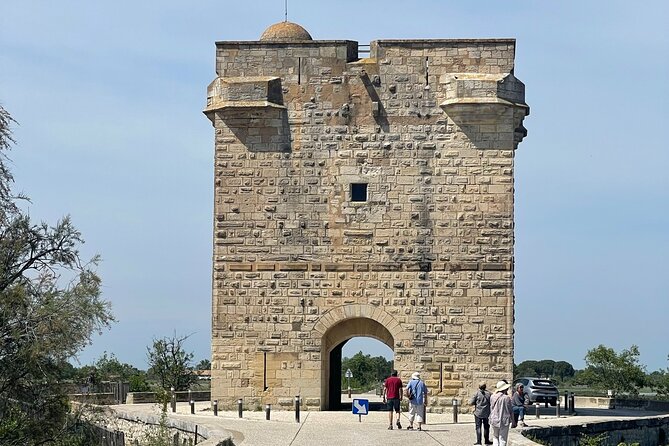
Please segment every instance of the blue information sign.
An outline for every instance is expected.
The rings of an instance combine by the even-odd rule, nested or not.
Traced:
[[[367,415],[369,411],[369,400],[365,399],[353,399],[352,406],[352,414],[363,415]]]

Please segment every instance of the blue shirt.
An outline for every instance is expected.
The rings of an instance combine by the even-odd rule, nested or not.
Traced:
[[[414,398],[411,403],[415,405],[422,405],[425,401],[425,397],[427,393],[427,389],[425,383],[418,379],[413,379],[408,383],[407,388],[411,388]]]

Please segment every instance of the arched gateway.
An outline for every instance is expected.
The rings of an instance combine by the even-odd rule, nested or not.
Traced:
[[[353,336],[370,336],[393,348],[395,365],[404,379],[418,369],[428,384],[433,411],[450,404],[452,396],[466,397],[481,379],[511,378],[513,363],[513,173],[515,149],[526,132],[521,123],[529,110],[524,101],[524,85],[513,76],[515,41],[510,39],[462,40],[384,40],[371,42],[369,58],[359,58],[357,41],[314,41],[299,24],[275,25],[258,41],[216,43],[216,79],[209,85],[206,112],[215,129],[215,189],[212,324],[212,397],[222,406],[234,405],[239,397],[252,409],[268,403],[291,409],[297,394],[308,409],[336,408],[341,384],[341,346]]]
[[[349,339],[360,336],[365,337],[370,337],[382,342],[392,349],[395,349],[395,338],[401,344],[403,330],[398,322],[391,316],[380,308],[367,305],[348,305],[332,309],[334,318],[326,318],[315,326],[315,331],[322,334],[321,347],[322,351],[321,380],[321,404],[322,408],[334,410],[338,409],[341,403],[341,386],[342,372],[341,368],[342,348]]]

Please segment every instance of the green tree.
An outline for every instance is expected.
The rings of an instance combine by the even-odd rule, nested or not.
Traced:
[[[96,386],[103,380],[97,368],[93,365],[86,365],[76,370],[76,373],[74,381],[79,384],[85,384],[88,386]],[[88,389],[91,393],[97,391],[92,387]]]
[[[632,345],[629,350],[624,350],[618,355],[613,349],[602,345],[588,351],[585,357],[586,367],[579,377],[579,381],[601,390],[612,390],[616,393],[627,392],[636,395],[646,381],[646,374],[643,366],[639,364],[639,350],[636,345]]]
[[[575,370],[573,366],[569,363],[565,361],[557,361],[554,365],[554,369],[553,376],[558,379],[562,382],[567,379],[572,378],[575,374]]]
[[[108,355],[105,351],[102,356],[96,362],[93,368],[95,372],[97,381],[118,381],[129,382],[130,392],[137,392],[148,391],[150,387],[147,380],[146,373],[129,364],[120,362],[113,353]]]
[[[147,374],[143,372],[144,373],[133,375],[128,379],[129,387],[129,392],[146,392],[151,390],[151,386],[148,380]]]
[[[78,374],[78,369],[69,362],[63,362],[59,367],[59,379],[65,381],[76,381]]]
[[[544,360],[536,361],[532,360],[524,361],[514,367],[514,376],[519,377],[523,376],[530,377],[549,377],[557,381],[561,382],[574,376],[575,371],[572,365],[565,361],[557,361],[546,359]]]
[[[665,397],[669,397],[669,368],[667,369],[662,369],[655,371],[648,375],[648,382],[651,388],[659,395]],[[669,355],[668,360],[669,362]]]
[[[106,381],[127,380],[132,375],[140,371],[129,364],[121,363],[113,353],[109,354],[105,351],[101,357],[95,362],[95,367],[101,379]]]
[[[372,357],[369,354],[365,355],[360,351],[350,358],[346,357],[342,359],[342,386],[347,387],[348,382],[344,375],[347,369],[350,369],[353,375],[350,381],[352,388],[367,390],[373,389],[384,379],[389,376],[392,370],[392,362],[387,360],[382,356]]]
[[[189,336],[178,337],[176,334],[173,336],[160,339],[154,339],[152,346],[147,348],[148,363],[150,367],[148,373],[156,377],[162,389],[167,390],[173,387],[176,390],[187,390],[196,378],[192,371],[193,369],[191,365],[194,354],[185,350],[184,345]]]
[[[537,367],[538,362],[534,360],[528,360],[522,362],[519,364],[514,366],[514,377],[518,378],[519,377],[531,377],[538,376]]]
[[[211,363],[209,359],[202,359],[195,367],[196,370],[210,370],[211,368]]]
[[[11,131],[11,124],[15,122],[7,111],[0,105],[0,216],[4,220],[6,214],[11,215],[17,213],[17,207],[15,203],[16,197],[12,192],[13,177],[6,163],[7,159],[7,153],[14,142]]]
[[[46,223],[33,223],[30,218],[16,203],[25,198],[12,193],[13,177],[7,165],[6,153],[12,141],[9,125],[13,122],[8,113],[0,106],[0,341],[0,445],[30,445],[63,441],[75,444],[74,440],[62,440],[77,429],[70,414],[70,405],[58,382],[68,371],[64,365],[90,342],[93,334],[109,326],[113,319],[109,304],[100,297],[100,279],[96,273],[97,257],[87,262],[82,261],[78,249],[84,241],[67,216],[52,226]]]
[[[537,362],[537,369],[538,377],[553,377],[554,375],[555,361],[553,360],[545,359]]]

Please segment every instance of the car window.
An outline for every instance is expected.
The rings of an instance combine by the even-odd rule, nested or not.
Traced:
[[[534,385],[537,386],[548,386],[552,387],[555,385],[549,380],[534,380]]]

